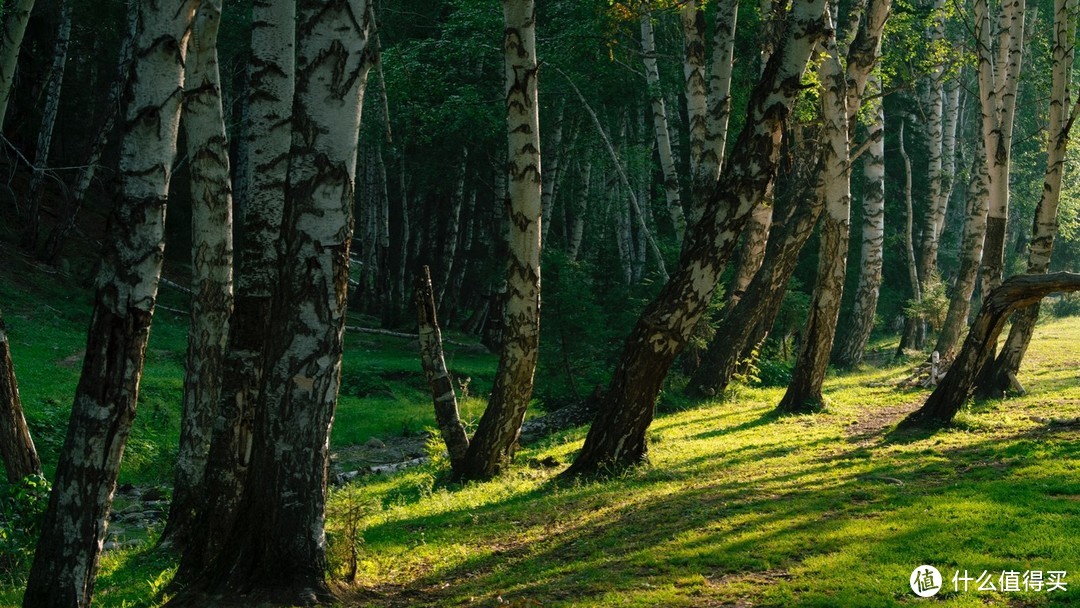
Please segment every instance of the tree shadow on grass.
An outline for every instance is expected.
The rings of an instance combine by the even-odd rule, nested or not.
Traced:
[[[783,605],[783,593],[793,593],[806,600],[824,592],[805,577],[830,561],[865,559],[886,582],[867,590],[841,585],[833,605],[866,603],[883,593],[904,595],[909,570],[920,563],[938,563],[959,568],[978,566],[963,561],[1005,564],[1011,554],[1028,561],[1056,555],[1063,549],[1042,547],[1019,531],[964,519],[963,511],[1035,518],[1037,527],[1065,514],[1073,516],[1062,535],[1079,526],[1080,502],[1052,497],[1080,494],[1080,480],[1047,486],[1046,479],[1013,477],[1019,463],[1048,459],[1047,448],[1036,440],[1045,430],[979,437],[963,445],[933,450],[934,462],[927,462],[928,448],[917,445],[933,434],[904,434],[901,441],[883,429],[879,440],[855,458],[821,459],[836,438],[819,438],[796,450],[763,442],[744,446],[727,454],[691,456],[661,469],[643,468],[606,482],[547,483],[487,505],[377,524],[364,532],[368,550],[375,554],[409,544],[401,535],[427,531],[427,543],[473,543],[467,556],[437,565],[401,584],[369,587],[356,592],[355,602],[393,606],[438,606],[462,603],[573,606],[617,597],[647,605],[720,605],[747,597],[766,605]],[[1080,453],[1076,438],[1061,434],[1050,455]],[[731,427],[714,437],[754,431],[767,416]],[[1017,536],[1016,550],[993,545],[998,534]],[[883,461],[865,456],[900,450]],[[957,531],[958,520],[976,529]],[[753,580],[766,580],[764,588],[753,589]]]

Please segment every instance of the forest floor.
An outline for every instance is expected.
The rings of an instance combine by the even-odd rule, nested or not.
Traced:
[[[604,481],[563,481],[556,477],[580,446],[585,428],[556,434],[523,449],[511,474],[489,483],[451,484],[438,446],[425,450],[433,461],[390,477],[363,477],[332,489],[327,520],[332,577],[346,606],[900,606],[921,603],[908,586],[912,570],[923,564],[936,565],[945,579],[936,606],[1080,606],[1080,337],[1080,317],[1041,322],[1021,378],[1027,396],[972,404],[951,427],[932,433],[896,433],[894,424],[923,401],[928,391],[894,389],[911,366],[870,367],[831,376],[825,390],[830,403],[823,413],[779,418],[771,414],[782,389],[739,387],[723,400],[693,405],[666,396],[650,433],[652,463]],[[140,521],[139,532],[117,538],[103,556],[95,597],[96,606],[158,606],[177,557],[153,546],[178,438],[186,323],[184,295],[164,290],[148,353],[138,415],[124,459],[116,512]],[[72,278],[0,251],[0,295],[29,424],[50,476],[63,438],[81,359],[90,299]],[[341,398],[332,439],[336,471],[417,455],[420,432],[434,424],[414,346],[406,339],[349,333]],[[450,348],[448,364],[458,378],[471,378],[462,416],[469,422],[478,419],[497,361],[490,355]],[[1065,571],[1066,590],[1002,591],[1010,573]],[[21,570],[0,571],[0,606],[20,605]],[[953,591],[955,572],[973,577],[966,590]],[[998,591],[979,590],[975,579],[985,571]],[[357,555],[355,580],[346,582],[353,547]]]

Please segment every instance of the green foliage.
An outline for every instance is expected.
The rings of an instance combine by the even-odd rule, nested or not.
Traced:
[[[331,577],[351,582],[355,581],[363,559],[363,522],[382,510],[379,502],[366,493],[359,491],[359,487],[353,484],[347,484],[340,487],[331,489],[328,494],[326,514],[327,518],[326,529],[328,573]]]
[[[0,485],[0,577],[3,577],[3,584],[17,584],[25,574],[29,567],[46,507],[51,486],[45,478],[40,476],[28,476],[13,484]]]
[[[1052,303],[1051,310],[1052,315],[1059,318],[1080,316],[1080,293],[1076,292],[1064,294],[1059,297]]]
[[[946,291],[946,286],[940,275],[936,272],[927,279],[924,286],[921,300],[917,301],[913,299],[908,301],[904,308],[904,314],[910,319],[927,322],[934,331],[941,328],[948,310],[950,301]]]
[[[599,385],[606,385],[625,339],[647,297],[657,288],[653,285],[629,286],[621,285],[603,265],[570,260],[561,251],[548,251],[544,258],[544,316],[541,325],[540,356],[536,376],[534,396],[547,409],[555,409],[588,395]]]

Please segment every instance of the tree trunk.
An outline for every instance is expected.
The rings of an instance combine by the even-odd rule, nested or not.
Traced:
[[[35,150],[34,166],[27,197],[28,207],[28,220],[23,237],[23,244],[30,253],[36,254],[40,230],[42,186],[50,152],[54,128],[59,107],[61,91],[66,65],[71,26],[71,4],[67,1],[62,1],[60,19],[49,75],[45,87],[45,102]]]
[[[797,184],[795,189],[778,207],[779,216],[770,234],[760,271],[755,275],[746,290],[724,317],[700,364],[688,382],[686,392],[691,396],[706,397],[721,394],[727,387],[746,351],[761,342],[772,327],[781,305],[789,282],[796,268],[800,252],[811,235],[823,209],[824,200],[814,194],[815,188],[821,168],[820,158],[806,175],[796,175],[791,181]]]
[[[642,56],[646,71],[647,82],[653,114],[653,122],[658,154],[660,159],[667,209],[677,236],[681,241],[686,230],[687,224],[680,197],[679,182],[674,159],[666,109],[666,104],[661,90],[653,30],[651,13],[646,9],[641,17]]]
[[[461,211],[465,196],[465,183],[468,154],[468,147],[463,147],[460,167],[457,177],[456,186],[450,202],[450,207],[444,228],[441,232],[443,238],[441,251],[439,257],[439,271],[438,283],[435,287],[436,299],[440,310],[444,315],[448,315],[448,310],[443,301],[450,280],[458,245],[461,219]]]
[[[904,193],[906,206],[905,247],[909,280],[913,295],[912,299],[917,305],[921,300],[921,283],[918,272],[918,262],[914,242],[914,213],[912,197],[912,169],[910,157],[906,150],[903,134],[905,122],[902,120],[898,136],[900,153],[904,163],[905,171],[905,184]],[[906,315],[903,333],[896,354],[896,358],[902,356],[905,349],[909,347],[917,346],[919,342],[919,334],[922,327],[921,319],[915,319]]]
[[[929,198],[921,225],[921,238],[917,254],[917,265],[920,291],[925,291],[931,276],[936,271],[940,232],[939,227],[944,222],[947,200],[944,196],[943,168],[944,116],[945,110],[944,77],[944,63],[939,61],[933,65],[930,72],[925,103],[927,144],[929,149],[927,174],[929,189]],[[945,0],[935,0],[932,12],[932,22],[927,37],[927,44],[933,48],[940,45],[944,38]],[[923,344],[917,343],[915,348],[923,348]]]
[[[1067,114],[1069,103],[1068,86],[1074,54],[1073,48],[1075,0],[1054,0],[1054,35],[1051,97],[1049,110],[1047,164],[1041,198],[1036,208],[1032,231],[1027,274],[1044,274],[1048,270],[1058,225],[1058,211],[1064,164],[1069,136],[1073,122]],[[977,388],[984,395],[1000,394],[1011,387],[1010,376],[1015,377],[1029,345],[1039,313],[1039,302],[1018,310],[1014,315],[1007,341],[994,363],[988,384]]]
[[[35,3],[35,0],[15,0],[9,9],[4,10],[2,27],[3,31],[0,41],[0,128],[2,128],[10,98],[15,70],[27,23]]]
[[[564,107],[560,106],[554,127],[551,133],[548,145],[544,148],[551,151],[547,168],[548,178],[542,183],[542,238],[541,243],[542,249],[547,245],[555,199],[556,185],[560,170],[560,160],[565,154],[562,147]]]
[[[232,303],[232,203],[229,160],[217,56],[217,37],[221,14],[221,0],[201,0],[189,37],[182,118],[191,166],[192,240],[192,296],[179,450],[177,455],[172,502],[161,540],[183,548],[190,536],[197,509],[204,499],[203,480],[209,454],[213,425],[219,409],[223,368]]]
[[[698,0],[688,0],[682,5],[680,12],[684,41],[683,71],[684,75],[684,91],[688,120],[691,199],[689,214],[689,223],[696,221],[701,216],[701,208],[718,179],[718,166],[715,153],[706,151],[710,138],[708,121],[709,97],[705,72],[705,38],[707,26],[704,8]],[[734,22],[729,27],[734,30]]]
[[[706,180],[701,182],[703,189],[699,194],[701,200],[705,200],[711,193],[723,165],[728,137],[728,125],[732,107],[731,90],[734,67],[734,56],[735,36],[738,12],[738,2],[734,0],[719,0],[716,4],[716,20],[713,41],[713,51],[710,67],[705,141],[701,164],[701,174]]]
[[[120,196],[113,211],[103,253],[81,377],[77,387],[68,432],[62,449],[48,506],[23,602],[25,606],[89,606],[121,457],[136,410],[139,384],[163,259],[165,209],[172,163],[175,155],[185,50],[183,40],[191,24],[196,1],[176,0],[167,6],[139,4],[141,29],[136,40],[134,86],[130,89],[120,159]]]
[[[862,234],[859,281],[848,328],[834,358],[839,365],[846,367],[854,367],[862,361],[867,343],[873,329],[882,277],[885,205],[884,115],[882,101],[877,97],[870,102],[871,124],[869,130],[869,145],[863,167],[864,184]],[[875,95],[880,92],[880,80],[875,76],[870,87]]]
[[[0,405],[3,409],[0,413],[0,452],[9,482],[14,483],[27,476],[42,474],[41,464],[24,417],[7,335],[2,313],[0,313]]]
[[[579,255],[583,238],[587,207],[591,191],[592,163],[591,159],[585,159],[579,166],[579,171],[581,190],[575,198],[573,214],[569,234],[570,240],[567,246],[567,254],[570,260],[576,260]]]
[[[1026,275],[1014,276],[992,291],[986,299],[974,322],[962,349],[952,364],[947,374],[921,408],[909,415],[900,426],[933,427],[949,423],[970,395],[976,377],[983,366],[991,361],[995,345],[1007,318],[1014,310],[1034,304],[1053,292],[1071,292],[1080,290],[1080,274],[1064,272],[1050,274]]]
[[[987,0],[975,0],[975,32],[978,52],[980,101],[982,112],[982,136],[989,177],[989,204],[981,273],[984,297],[1001,282],[1003,273],[1005,241],[1009,201],[1009,181],[1012,137],[1016,97],[1023,53],[1025,0],[1010,0],[1002,3],[998,19],[997,62],[992,59],[989,7]]]
[[[802,347],[792,374],[792,380],[777,409],[786,413],[799,413],[818,410],[823,406],[822,387],[837,323],[845,278],[850,220],[848,111],[845,73],[841,66],[835,36],[830,36],[822,46],[828,54],[818,68],[821,84],[823,173],[818,195],[824,197],[824,214],[821,219],[817,277],[809,314],[803,333]]]
[[[253,592],[276,603],[309,604],[332,599],[325,578],[326,563],[324,526],[330,429],[340,386],[356,173],[357,141],[364,90],[371,61],[372,6],[364,1],[328,5],[316,0],[297,2],[296,92],[292,108],[293,131],[279,252],[278,273],[270,315],[273,332],[268,336],[263,381],[255,419],[250,473],[238,512],[243,514],[215,562],[207,570],[205,593],[244,597],[246,603],[259,603],[248,595]]]
[[[541,176],[535,35],[535,8],[533,0],[502,0],[505,23],[504,47],[505,61],[510,214],[512,218],[509,241],[510,256],[507,277],[508,294],[504,306],[500,360],[488,406],[482,416],[470,445],[460,478],[486,478],[496,475],[505,469],[515,452],[520,429],[533,390],[533,378],[538,353],[540,312],[540,236],[542,227]]]
[[[136,34],[138,12],[130,0],[127,0],[128,19],[116,66],[116,72],[104,105],[104,114],[100,123],[96,126],[94,138],[90,145],[84,165],[80,168],[70,198],[64,198],[57,220],[47,239],[42,257],[44,261],[54,262],[59,258],[70,234],[75,228],[79,214],[110,135],[113,131],[120,113],[120,105],[122,96],[127,87],[130,78],[133,42]]]
[[[424,266],[417,282],[415,301],[417,307],[421,361],[424,372],[431,389],[436,420],[449,454],[452,468],[455,472],[461,470],[469,445],[469,440],[460,419],[453,383],[446,366],[443,350],[441,334],[436,315],[436,309],[428,266]]]
[[[639,463],[647,457],[646,432],[653,418],[656,398],[672,362],[687,342],[709,302],[718,279],[751,212],[775,177],[783,128],[793,102],[801,90],[801,79],[812,50],[828,31],[824,0],[795,3],[792,9],[789,31],[750,96],[746,124],[733,150],[732,159],[706,206],[701,220],[688,233],[679,268],[645,310],[629,336],[609,389],[578,457],[566,473],[570,475],[597,473],[610,467],[622,467]]]
[[[835,336],[846,274],[850,221],[850,134],[854,131],[865,86],[878,60],[884,27],[891,7],[891,0],[872,0],[859,20],[860,25],[847,53],[846,70],[841,67],[835,39],[827,40],[825,47],[831,55],[820,67],[822,90],[824,152],[821,196],[825,196],[825,212],[821,224],[821,241],[818,259],[818,273],[809,316],[804,329],[801,350],[788,389],[777,408],[781,412],[796,413],[816,410],[823,405],[822,388]]]
[[[628,190],[630,204],[634,207],[637,217],[642,219],[638,225],[645,235],[651,250],[656,260],[661,277],[666,281],[669,277],[662,254],[650,230],[643,220],[644,216],[641,212],[641,204],[638,200],[626,171],[615,148],[599,120],[594,110],[588,104],[578,88],[566,74],[555,68],[563,75],[581,102],[583,107],[589,115],[605,148],[611,158],[622,186]]]
[[[175,579],[184,584],[200,573],[220,550],[233,527],[249,470],[252,447],[252,430],[267,341],[270,334],[271,292],[276,281],[277,253],[276,245],[282,220],[286,182],[286,169],[291,138],[290,117],[294,86],[295,2],[288,0],[259,0],[253,4],[251,42],[252,59],[248,67],[250,83],[248,106],[239,145],[247,150],[248,163],[237,166],[237,174],[248,184],[245,201],[237,200],[239,238],[234,306],[223,367],[220,406],[214,425],[204,481],[205,493],[193,533],[184,550]]]
[[[976,143],[967,195],[965,219],[961,240],[960,262],[946,318],[942,326],[935,349],[943,357],[951,357],[963,330],[967,325],[972,297],[975,291],[976,282],[982,257],[989,201],[989,177],[986,170],[986,157],[983,151],[981,138]]]

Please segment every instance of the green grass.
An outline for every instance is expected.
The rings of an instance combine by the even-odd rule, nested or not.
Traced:
[[[1033,606],[1080,605],[1079,581],[1066,592],[952,592],[951,577],[957,571],[1049,570],[1080,572],[1080,445],[1076,428],[1031,419],[1080,417],[1080,396],[1075,349],[1058,346],[1080,343],[1080,319],[1053,321],[1039,328],[1030,365],[1020,377],[1031,392],[1027,397],[985,403],[961,413],[955,427],[935,433],[896,434],[891,426],[926,393],[867,385],[903,378],[906,368],[866,369],[832,378],[826,387],[831,406],[821,415],[779,418],[770,415],[781,390],[741,389],[738,399],[675,412],[658,419],[652,429],[652,464],[605,482],[560,482],[554,470],[519,467],[511,476],[492,482],[461,487],[445,484],[445,470],[430,468],[361,483],[338,493],[332,502],[337,514],[347,505],[360,505],[361,555],[356,586],[347,603],[395,606],[498,605],[500,601],[520,606],[903,606],[923,602],[908,589],[908,576],[918,564],[935,564],[946,577],[946,590],[935,599],[942,606]],[[522,453],[520,462],[551,457],[568,463],[585,432],[577,429]],[[330,521],[339,573],[347,546],[340,517]]]
[[[954,570],[1068,570],[1068,593],[941,593],[932,601],[941,606],[1080,606],[1080,432],[1046,419],[1080,417],[1080,318],[1042,323],[1020,379],[1030,392],[1026,397],[976,404],[961,413],[953,427],[933,434],[896,434],[891,426],[927,393],[889,387],[908,373],[906,367],[870,368],[831,376],[826,386],[829,408],[812,416],[777,418],[769,414],[783,390],[740,387],[731,399],[694,406],[672,395],[650,431],[652,464],[604,481],[563,482],[555,477],[562,467],[544,468],[536,463],[550,457],[567,464],[579,447],[586,429],[561,433],[523,451],[512,473],[494,482],[450,485],[444,460],[389,478],[368,479],[333,491],[328,522],[332,568],[346,605],[405,606],[905,606],[922,602],[908,590],[908,575],[917,564],[935,564],[949,582]],[[65,431],[89,314],[89,300],[64,277],[36,280],[29,271],[4,274],[0,290],[26,412],[50,475]],[[431,408],[412,343],[399,338],[349,332],[333,445],[339,448],[432,425]],[[152,334],[136,424],[126,451],[121,482],[167,484],[177,439],[185,334],[184,316],[159,311]],[[146,545],[104,553],[94,603],[99,606],[154,606],[175,565],[175,557]],[[458,378],[471,377],[464,418],[477,419],[495,367],[495,358],[450,347],[447,361]],[[19,584],[0,577],[0,607],[20,604]],[[351,541],[358,544],[357,581],[343,581]],[[174,309],[185,306],[181,295],[162,291],[162,303]]]

